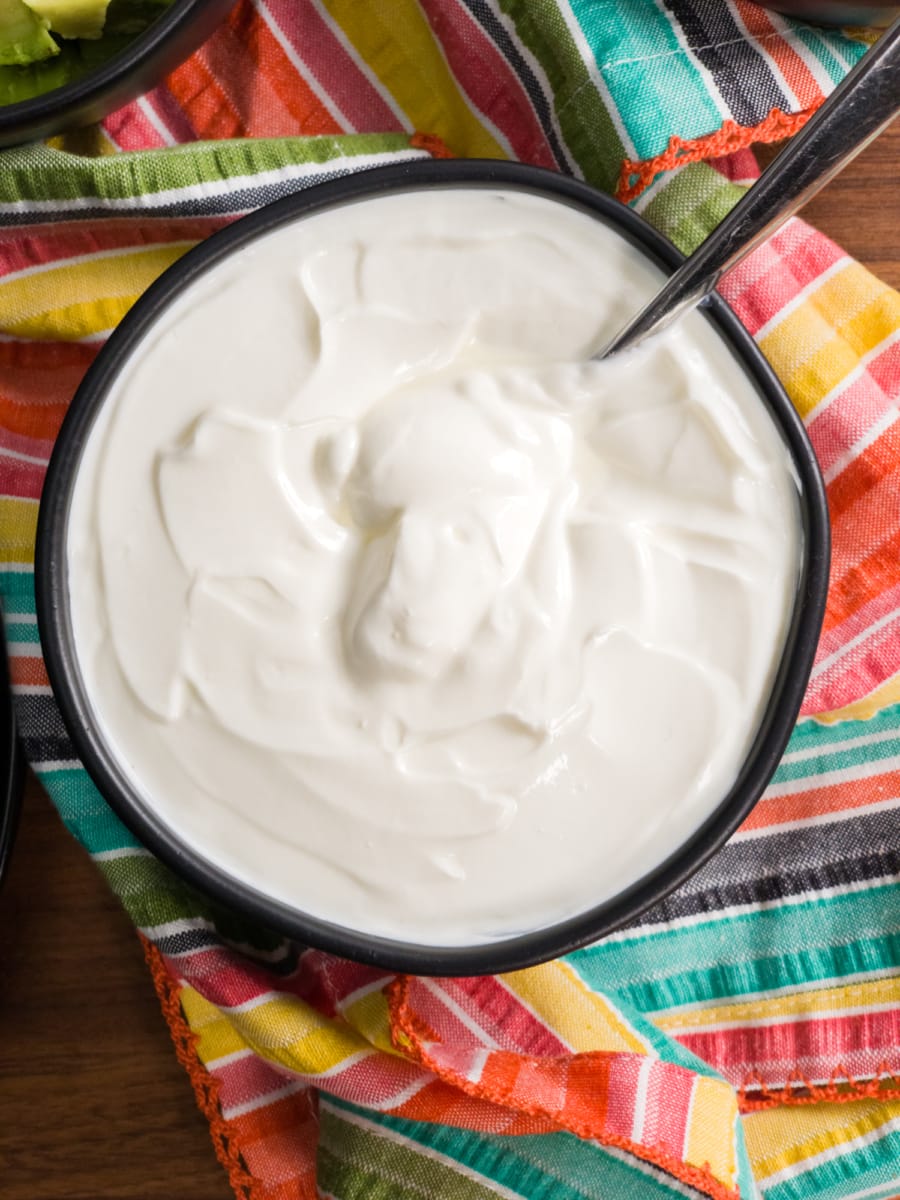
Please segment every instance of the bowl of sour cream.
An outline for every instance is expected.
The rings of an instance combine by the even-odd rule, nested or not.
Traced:
[[[414,162],[335,180],[263,208],[202,243],[154,284],[115,331],[79,389],[55,447],[41,504],[36,563],[39,629],[54,692],[79,756],[102,794],[141,840],[191,884],[303,942],[392,969],[441,974],[489,973],[543,961],[600,937],[664,897],[721,845],[755,803],[775,769],[799,709],[822,621],[830,555],[823,482],[799,418],[753,342],[719,298],[637,349],[600,363],[591,357],[651,294],[681,256],[636,214],[579,182],[537,169],[493,162]]]

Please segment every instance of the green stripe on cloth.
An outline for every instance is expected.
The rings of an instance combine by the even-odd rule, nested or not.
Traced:
[[[531,0],[500,0],[500,9],[511,18],[523,43],[539,62],[549,81],[553,94],[553,103],[565,141],[586,179],[606,192],[614,192],[618,182],[618,165],[626,155],[625,146],[609,112],[601,101],[581,55],[564,20],[555,5],[539,13]]]
[[[282,170],[290,166],[326,164],[338,159],[375,154],[390,154],[409,149],[410,137],[404,134],[334,136],[330,137],[245,140],[183,145],[160,150],[128,153],[106,158],[87,158],[39,145],[5,151],[0,183],[0,203],[64,200],[77,201],[86,197],[131,198],[228,180],[231,190],[241,178]]]
[[[391,1154],[396,1146],[405,1144],[409,1153],[429,1151],[494,1183],[494,1191],[539,1200],[664,1200],[696,1194],[652,1167],[620,1152],[562,1133],[505,1137],[387,1116],[331,1098],[321,1103],[322,1139],[337,1160],[350,1158],[350,1148],[365,1129],[372,1136],[392,1137]],[[417,1193],[433,1198],[455,1197],[456,1171],[451,1171],[451,1187]],[[368,1200],[369,1192],[334,1191],[339,1200]],[[327,1192],[329,1180],[322,1175],[319,1180]]]
[[[729,181],[718,171],[704,163],[688,165],[666,177],[664,184],[645,207],[640,207],[641,214],[685,254],[693,252],[741,197],[747,189]]]

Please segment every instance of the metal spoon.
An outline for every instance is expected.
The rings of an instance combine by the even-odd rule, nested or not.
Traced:
[[[674,321],[682,312],[697,305],[715,288],[722,275],[767,238],[844,167],[900,113],[900,23],[898,19],[857,64],[706,240],[669,278],[652,300],[615,337],[597,357],[605,358],[635,344]]]

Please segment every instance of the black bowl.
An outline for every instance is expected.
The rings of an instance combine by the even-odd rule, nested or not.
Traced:
[[[42,139],[71,128],[96,122],[151,88],[189,56],[211,35],[236,0],[175,0],[151,25],[115,56],[82,78],[29,100],[0,106],[0,148]]]
[[[422,974],[458,975],[495,973],[546,961],[602,937],[663,898],[703,864],[746,817],[774,773],[796,720],[815,652],[825,605],[829,562],[829,522],[822,478],[800,419],[756,345],[721,299],[712,296],[706,307],[707,316],[753,380],[791,455],[799,486],[803,539],[802,566],[786,643],[764,717],[738,779],[711,816],[666,861],[623,892],[588,911],[541,930],[474,947],[431,947],[367,935],[304,913],[234,879],[176,836],[136,791],[98,728],[74,649],[67,579],[67,528],[73,488],[87,438],[109,390],[133,350],[170,303],[202,273],[254,239],[306,215],[390,192],[449,186],[505,188],[535,193],[581,210],[614,227],[658,265],[671,272],[683,257],[639,216],[612,199],[566,177],[532,167],[489,161],[406,162],[327,182],[269,205],[211,237],[164,273],[122,321],[88,373],[65,420],[52,457],[40,506],[36,561],[37,610],[42,643],[52,687],[78,754],[102,794],[132,831],[180,876],[219,900],[300,941],[376,966]]]

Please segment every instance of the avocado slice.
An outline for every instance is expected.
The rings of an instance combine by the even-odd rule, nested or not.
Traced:
[[[64,38],[99,39],[102,34],[106,17],[106,13],[110,0],[22,0],[39,17],[46,21],[51,31]]]
[[[58,54],[59,48],[49,32],[47,22],[30,9],[22,0],[0,0],[0,65],[26,65],[43,60]]]

